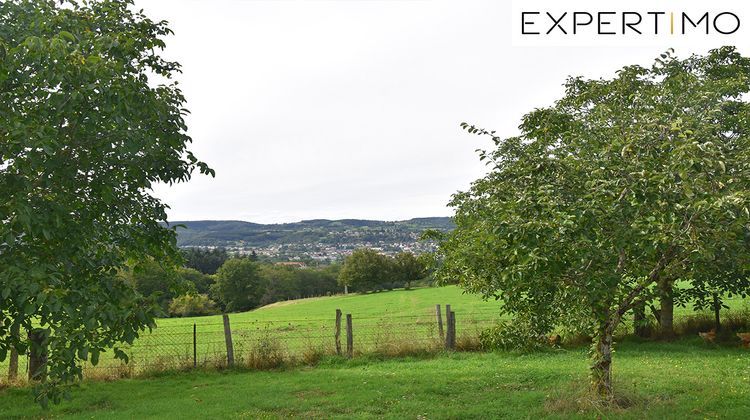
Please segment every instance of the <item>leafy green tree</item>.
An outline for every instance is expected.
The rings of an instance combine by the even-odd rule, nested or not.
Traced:
[[[334,273],[326,269],[313,267],[307,268],[294,269],[300,294],[304,297],[322,296],[327,294],[336,293],[339,289],[337,278]]]
[[[300,268],[271,264],[261,264],[261,275],[265,280],[267,286],[261,301],[262,305],[284,300],[297,299],[306,297],[319,296],[335,293],[340,289],[337,280],[336,267],[324,267]]]
[[[151,260],[147,260],[127,270],[123,275],[136,291],[137,291],[143,296],[149,298],[157,303],[162,310],[158,315],[165,315],[169,301],[178,294],[192,288],[192,286],[182,282],[176,271],[172,268],[165,268],[155,261]]]
[[[12,347],[22,353],[32,346],[38,354],[47,350],[46,377],[42,371],[31,373],[45,381],[36,387],[38,402],[59,401],[65,385],[81,377],[84,359],[96,364],[101,352],[114,346],[116,357],[126,358],[117,343],[132,343],[144,329],[154,327],[154,308],[116,275],[130,261],[158,260],[167,267],[179,261],[174,230],[161,225],[166,222],[165,204],[150,194],[154,184],[187,181],[196,167],[203,173],[214,173],[188,151],[183,94],[170,79],[179,69],[179,64],[162,59],[158,52],[165,46],[163,38],[171,33],[165,22],[155,22],[130,8],[132,0],[53,1],[9,0],[0,3],[0,361]],[[36,340],[31,343],[21,331],[27,329]]]
[[[350,287],[358,291],[375,291],[385,289],[385,284],[391,281],[392,267],[388,257],[368,248],[361,248],[356,250],[349,256],[345,260],[339,274],[338,280],[340,285]]]
[[[295,269],[290,267],[270,264],[265,264],[261,266],[261,276],[265,279],[267,286],[261,300],[260,304],[264,305],[279,301],[301,298],[302,296],[299,289],[299,280],[295,273]]]
[[[394,280],[400,283],[407,289],[409,289],[412,281],[420,280],[427,276],[427,269],[425,263],[410,252],[400,252],[393,257],[394,270]]]
[[[219,269],[216,275],[216,281],[211,290],[213,295],[222,303],[227,311],[243,311],[255,308],[259,305],[267,287],[267,282],[261,275],[258,263],[246,258],[231,258],[224,263]]]
[[[176,274],[179,279],[179,282],[194,290],[197,294],[206,294],[209,292],[210,288],[214,282],[214,278],[195,269],[181,267],[176,270]]]
[[[504,139],[488,131],[464,124],[468,132],[490,136],[497,148],[479,155],[491,168],[487,176],[474,182],[469,191],[457,193],[452,199],[457,227],[440,246],[444,259],[442,277],[457,278],[466,290],[502,300],[503,309],[531,327],[530,334],[547,333],[557,325],[593,336],[591,371],[594,391],[606,399],[612,396],[611,369],[614,331],[627,313],[657,289],[668,289],[676,278],[692,279],[721,252],[743,256],[737,263],[747,260],[745,231],[750,222],[750,108],[742,96],[750,90],[750,61],[729,46],[682,60],[665,53],[652,67],[629,66],[621,69],[613,79],[587,80],[573,77],[565,83],[565,96],[550,107],[535,110],[523,117],[520,136]]]
[[[123,272],[122,276],[143,296],[149,298],[157,303],[162,310],[159,315],[163,316],[168,314],[168,307],[173,298],[187,293],[196,294],[206,294],[213,283],[212,277],[201,273],[196,270],[182,267],[165,267],[153,260],[143,262]]]
[[[205,249],[199,248],[188,248],[181,251],[185,261],[185,266],[196,270],[202,273],[210,275],[215,274],[228,258],[230,257],[225,248],[220,248]]]
[[[720,312],[722,308],[728,308],[724,301],[725,297],[736,295],[746,298],[750,289],[750,261],[748,261],[748,252],[732,252],[732,247],[722,247],[715,251],[713,259],[703,264],[695,264],[688,287],[680,293],[680,304],[686,306],[691,303],[695,311],[709,310],[714,313],[714,330],[717,332],[721,331],[721,321]]]

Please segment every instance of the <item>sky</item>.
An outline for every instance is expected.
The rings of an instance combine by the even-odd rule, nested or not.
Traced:
[[[216,171],[215,179],[197,174],[188,183],[157,187],[155,193],[170,206],[169,220],[242,220],[261,223],[277,223],[322,218],[331,219],[352,218],[390,220],[452,215],[448,203],[453,193],[465,189],[486,171],[475,150],[491,147],[490,139],[467,134],[459,126],[464,121],[496,131],[503,137],[516,134],[521,117],[535,108],[549,105],[562,95],[562,84],[567,76],[610,77],[625,64],[648,65],[670,45],[642,47],[517,47],[511,42],[511,1],[473,0],[135,0],[151,18],[168,20],[176,35],[168,37],[164,57],[181,62],[184,71],[177,79],[187,99],[189,133],[193,139],[191,150]],[[708,50],[698,45],[677,49],[678,57]]]

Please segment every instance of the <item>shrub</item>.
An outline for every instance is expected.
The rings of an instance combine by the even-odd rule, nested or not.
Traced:
[[[549,345],[549,341],[544,331],[540,331],[528,322],[520,321],[505,321],[500,323],[481,332],[479,338],[481,348],[488,350],[507,350],[528,352],[538,350]]]
[[[215,302],[209,298],[206,294],[186,294],[173,299],[169,305],[169,311],[172,316],[177,316],[181,317],[209,315],[217,313]]]
[[[260,370],[275,369],[284,366],[287,359],[283,344],[279,338],[266,328],[252,345],[247,357],[246,365],[251,368]]]

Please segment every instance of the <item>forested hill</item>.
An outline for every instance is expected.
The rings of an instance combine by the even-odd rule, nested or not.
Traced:
[[[328,220],[322,219],[280,224],[261,224],[239,221],[173,221],[171,225],[182,224],[187,228],[178,228],[178,245],[182,247],[222,247],[252,249],[300,245],[333,246],[340,249],[361,246],[376,246],[389,250],[392,246],[416,243],[419,236],[424,230],[431,229],[446,231],[453,229],[454,225],[449,217],[430,217],[399,221],[383,221],[348,219],[342,220]]]

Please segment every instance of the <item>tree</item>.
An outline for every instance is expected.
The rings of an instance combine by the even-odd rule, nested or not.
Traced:
[[[45,355],[48,361],[33,376],[44,381],[36,387],[38,402],[59,401],[66,384],[82,377],[82,361],[97,363],[100,352],[115,346],[115,357],[127,358],[117,347],[118,342],[132,343],[144,329],[154,327],[155,308],[116,275],[130,261],[157,260],[167,267],[179,261],[174,230],[161,224],[166,222],[165,204],[149,193],[155,184],[187,181],[196,168],[207,175],[214,173],[186,149],[191,139],[186,135],[184,97],[171,78],[180,66],[158,56],[170,31],[165,22],[153,22],[141,13],[130,11],[131,0],[53,1],[7,0],[0,5],[0,361],[12,349]],[[25,329],[33,340],[18,332]]]
[[[260,304],[264,305],[279,301],[291,299],[297,299],[302,297],[300,291],[298,279],[295,273],[295,269],[290,267],[270,264],[266,264],[261,267],[261,275],[265,280],[267,286],[261,300]]]
[[[209,292],[210,288],[214,281],[213,277],[191,268],[180,267],[176,271],[176,275],[178,276],[180,283],[184,284],[188,287],[192,287],[197,294],[206,294]]]
[[[355,290],[360,291],[365,291],[382,290],[387,282],[391,281],[390,277],[391,273],[391,265],[387,257],[371,249],[365,248],[361,248],[356,250],[349,256],[345,260],[338,277],[339,283],[344,286],[351,287]]]
[[[188,248],[181,251],[185,261],[185,267],[194,269],[202,273],[210,275],[215,274],[222,265],[229,257],[226,249],[222,248],[205,249],[199,248]]]
[[[606,400],[612,396],[611,369],[614,331],[628,312],[657,290],[671,287],[674,279],[692,279],[720,253],[744,256],[735,263],[747,261],[746,227],[750,224],[750,110],[742,95],[750,90],[750,61],[729,46],[683,60],[664,53],[650,69],[632,65],[621,69],[613,79],[587,80],[580,78],[568,78],[564,97],[550,107],[534,110],[523,117],[520,136],[503,139],[494,133],[463,123],[468,132],[492,137],[496,148],[479,155],[492,168],[487,176],[474,182],[468,191],[457,193],[452,199],[457,227],[439,246],[445,260],[440,273],[445,278],[457,278],[466,290],[502,300],[503,309],[534,329],[533,334],[549,332],[556,325],[593,335],[591,371],[594,390]]]
[[[260,274],[258,263],[246,258],[231,258],[224,263],[219,269],[216,275],[216,281],[212,288],[212,293],[224,306],[227,311],[243,311],[255,308],[259,305],[267,285],[265,280]]]
[[[714,330],[718,333],[721,329],[721,323],[720,312],[722,308],[728,308],[724,303],[724,297],[736,294],[745,298],[750,290],[750,263],[747,252],[732,252],[732,247],[722,247],[715,252],[713,260],[701,265],[696,264],[692,273],[693,278],[689,282],[689,287],[682,292],[680,304],[684,306],[691,302],[695,311],[704,310],[711,310],[714,314]]]
[[[394,276],[399,283],[403,284],[406,289],[409,289],[412,281],[419,280],[427,276],[427,271],[426,266],[423,261],[414,256],[414,254],[410,252],[400,252],[394,256]]]
[[[186,290],[192,288],[180,280],[181,279],[174,269],[165,268],[155,261],[148,260],[128,269],[123,274],[127,282],[131,284],[134,289],[144,297],[150,298],[158,304],[161,310],[158,315],[166,314],[169,301],[175,296]]]

